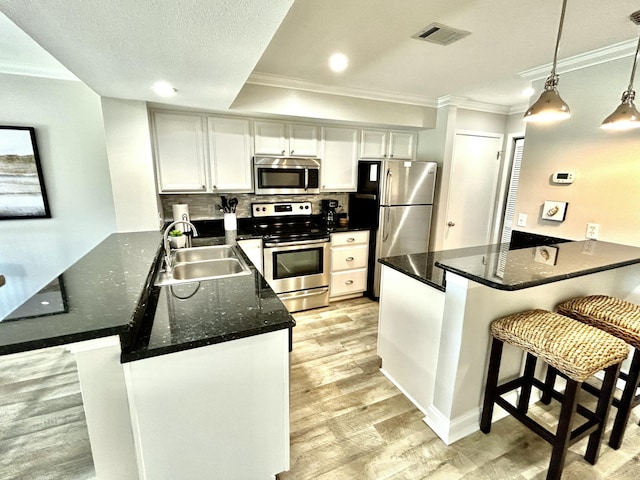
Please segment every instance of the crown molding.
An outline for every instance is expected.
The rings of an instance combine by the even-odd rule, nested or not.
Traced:
[[[557,62],[556,70],[558,74],[565,73],[589,67],[634,55],[637,47],[637,40],[629,40],[581,54],[566,58]],[[543,79],[548,77],[552,67],[552,62],[544,65],[523,71],[518,73],[521,77],[527,80],[532,81]]]
[[[469,110],[474,110],[488,113],[505,114],[509,114],[511,107],[507,106],[493,104],[472,100],[466,97],[459,97],[447,95],[438,98],[438,108],[449,106],[453,106]]]
[[[420,96],[357,88],[330,86],[298,79],[276,75],[261,73],[252,73],[246,83],[249,84],[306,91],[325,94],[353,97],[370,100],[407,104],[426,107],[437,108],[437,101]]]
[[[52,68],[21,64],[16,64],[0,63],[0,74],[7,74],[54,79],[61,80],[76,81],[80,81],[75,75],[65,68]]]

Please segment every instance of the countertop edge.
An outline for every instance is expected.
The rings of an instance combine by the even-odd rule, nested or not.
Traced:
[[[440,291],[445,292],[447,288],[444,286],[429,280],[421,276],[408,271],[394,264],[389,262],[384,259],[378,259],[378,262],[383,265],[393,269],[412,278]],[[436,261],[435,266],[438,266]]]

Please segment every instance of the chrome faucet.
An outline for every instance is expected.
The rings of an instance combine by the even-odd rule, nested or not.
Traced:
[[[172,271],[171,253],[171,249],[170,244],[168,237],[170,232],[176,224],[183,224],[187,225],[191,227],[193,233],[193,237],[197,237],[198,233],[196,228],[190,221],[182,220],[177,220],[168,225],[165,230],[163,236],[163,244],[165,252],[165,271],[168,273]]]

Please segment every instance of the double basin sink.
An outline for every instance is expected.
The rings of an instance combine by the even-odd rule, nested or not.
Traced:
[[[251,274],[250,268],[237,250],[237,246],[225,245],[186,248],[174,250],[171,254],[172,260],[172,270],[168,272],[164,270],[158,273],[154,282],[156,286],[161,286],[231,277]]]

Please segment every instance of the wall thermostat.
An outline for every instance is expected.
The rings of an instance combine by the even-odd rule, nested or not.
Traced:
[[[570,184],[574,182],[575,178],[575,172],[570,172],[564,171],[566,172],[557,172],[553,173],[552,178],[552,182],[559,184]]]

